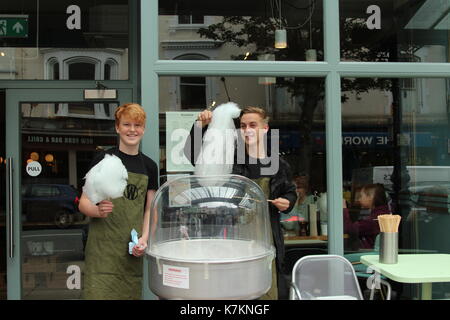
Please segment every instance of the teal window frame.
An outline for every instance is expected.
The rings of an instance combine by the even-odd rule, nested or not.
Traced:
[[[326,151],[327,155],[326,168],[327,175],[329,219],[328,234],[328,253],[344,255],[343,236],[342,201],[342,150],[341,146],[342,128],[341,103],[341,79],[346,77],[419,78],[448,78],[450,74],[450,63],[425,63],[403,62],[376,63],[364,62],[341,62],[340,49],[339,13],[339,0],[323,0],[324,45],[325,59],[321,62],[291,62],[237,61],[201,61],[159,60],[158,1],[141,0],[141,57],[145,57],[142,61],[141,66],[142,104],[151,115],[144,139],[143,151],[155,159],[159,159],[159,126],[158,122],[159,102],[158,77],[163,76],[181,76],[186,75],[193,76],[197,75],[206,76],[252,76],[321,77],[326,79],[325,93],[326,127]]]

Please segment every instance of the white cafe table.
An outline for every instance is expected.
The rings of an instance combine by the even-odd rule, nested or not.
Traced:
[[[450,254],[398,254],[398,263],[394,264],[384,264],[379,262],[379,255],[367,255],[361,256],[361,262],[377,272],[394,281],[405,283],[418,283],[422,284],[422,291],[421,289],[422,300],[430,300],[432,297],[432,282],[450,282]]]

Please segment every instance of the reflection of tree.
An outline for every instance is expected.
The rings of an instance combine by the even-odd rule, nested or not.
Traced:
[[[287,33],[288,39],[288,49],[274,49],[274,34],[279,23],[274,19],[260,16],[243,17],[239,16],[225,16],[222,21],[199,30],[199,34],[203,37],[222,42],[226,45],[242,48],[242,52],[249,52],[249,54],[232,55],[231,58],[237,60],[256,60],[260,54],[274,53],[277,61],[305,61],[305,51],[312,48],[317,49],[317,61],[323,60],[323,39],[321,27],[322,22],[311,23],[310,28],[290,28]],[[306,173],[310,172],[313,145],[312,132],[315,112],[320,101],[324,99],[324,80],[320,78],[305,78],[293,77],[289,78],[279,77],[277,81],[276,87],[284,87],[290,95],[298,97],[299,123],[300,143],[301,147],[299,163],[295,171]],[[366,40],[360,42],[372,44],[378,48],[370,47],[366,48],[354,41],[353,38],[361,38],[363,34],[367,35],[367,28],[361,19],[344,19],[341,24],[342,31],[341,46],[343,55],[347,60],[364,61],[389,61],[389,47],[381,47],[387,44],[381,41],[370,42]],[[363,93],[373,89],[390,91],[392,84],[391,79],[365,78],[354,79],[346,78],[342,80],[341,86],[343,93],[342,98],[345,102],[348,98],[347,93],[352,92],[358,96]]]

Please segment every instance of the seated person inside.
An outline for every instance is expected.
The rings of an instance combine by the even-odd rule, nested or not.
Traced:
[[[369,215],[363,218],[356,220],[351,217],[349,209],[346,207],[346,203],[344,200],[344,232],[358,239],[357,248],[353,249],[374,249],[375,240],[380,231],[377,219],[378,216],[384,214],[390,214],[391,212],[388,202],[385,189],[382,184],[370,184],[362,186],[356,198],[355,204],[360,206],[361,209],[369,209],[370,211]]]
[[[299,235],[299,223],[305,221],[305,222],[309,221],[308,216],[308,204],[314,204],[315,202],[314,196],[310,194],[309,185],[309,177],[306,175],[299,175],[294,177],[293,181],[296,187],[297,200],[292,210],[288,214],[280,215],[280,221],[283,229],[287,235],[293,234],[294,235]]]

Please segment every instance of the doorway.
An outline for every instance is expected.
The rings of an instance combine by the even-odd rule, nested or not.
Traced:
[[[97,100],[93,102],[84,100],[82,89],[62,89],[42,90],[8,89],[3,96],[4,106],[1,110],[4,115],[6,131],[3,146],[6,156],[13,166],[12,186],[12,216],[5,215],[3,229],[12,242],[1,246],[12,245],[12,255],[6,259],[7,281],[7,299],[39,300],[56,299],[81,299],[83,290],[84,252],[88,231],[89,219],[78,211],[78,201],[82,191],[83,179],[95,154],[100,151],[116,145],[116,135],[114,125],[114,110],[121,104],[132,100],[132,90],[128,89],[117,90],[119,99],[104,101]]]
[[[6,156],[5,125],[5,92],[2,90],[0,90],[0,137],[2,137],[0,140],[0,252],[5,253],[7,252],[6,218],[6,170],[5,161]],[[7,278],[7,271],[6,254],[0,254],[0,300],[5,300],[7,297],[7,288],[6,284]]]

